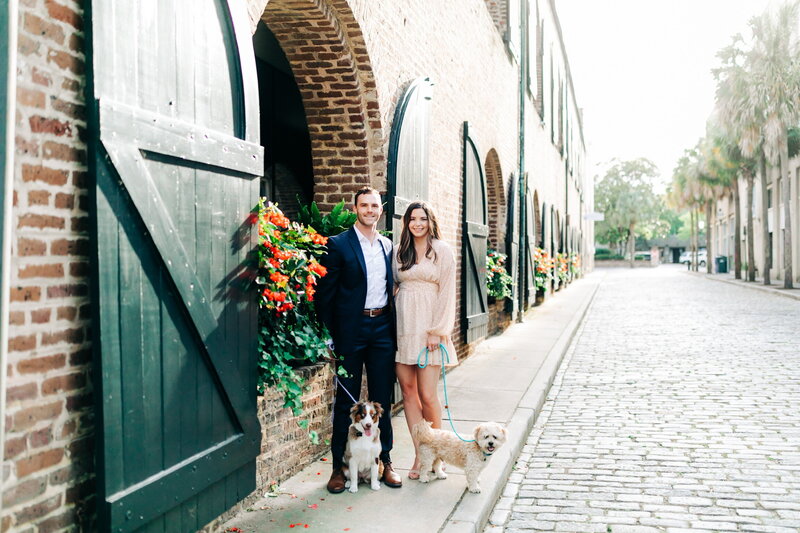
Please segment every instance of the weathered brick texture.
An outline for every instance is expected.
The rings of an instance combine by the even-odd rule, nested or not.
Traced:
[[[83,32],[81,2],[69,0],[31,0],[20,3],[18,54],[14,237],[12,248],[9,348],[9,386],[6,392],[7,412],[2,514],[2,531],[52,531],[67,528],[75,530],[81,525],[78,517],[91,517],[93,496],[92,469],[91,448],[76,445],[92,437],[93,427],[90,406],[89,358],[76,356],[83,351],[89,354],[89,320],[75,310],[88,304],[87,271],[73,266],[87,263],[87,207],[84,175],[86,171]]]
[[[280,43],[289,61],[303,100],[310,137],[315,186],[314,198],[323,210],[328,210],[343,198],[349,201],[356,190],[367,184],[386,191],[382,124],[378,107],[376,88],[369,57],[358,25],[346,1],[270,0],[260,18],[264,21]]]

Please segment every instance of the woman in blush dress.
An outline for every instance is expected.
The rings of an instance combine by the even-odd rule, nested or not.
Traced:
[[[396,294],[397,339],[396,372],[402,390],[405,414],[409,430],[423,418],[431,422],[434,428],[441,428],[441,406],[438,396],[437,387],[442,365],[448,366],[457,365],[456,352],[450,337],[455,319],[456,291],[455,283],[456,269],[454,255],[450,246],[440,239],[439,227],[431,207],[424,202],[418,201],[410,204],[404,215],[400,243],[393,258],[394,280],[398,287]],[[414,441],[415,459],[408,475],[410,479],[419,479],[419,462],[418,443]],[[440,344],[448,350],[443,362],[443,355]]]

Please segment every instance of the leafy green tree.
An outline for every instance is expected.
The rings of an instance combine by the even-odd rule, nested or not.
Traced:
[[[654,193],[652,180],[659,175],[657,167],[648,159],[640,158],[634,160],[622,161],[613,160],[612,165],[597,183],[595,190],[595,204],[597,209],[604,214],[604,220],[598,223],[596,234],[599,242],[620,246],[623,241],[627,240],[628,255],[631,267],[634,267],[635,241],[636,234],[646,234],[657,224],[664,206],[661,198]]]
[[[671,235],[679,235],[685,225],[683,218],[677,210],[669,207],[665,207],[659,217],[659,228],[661,231],[655,236],[660,237],[665,237]]]

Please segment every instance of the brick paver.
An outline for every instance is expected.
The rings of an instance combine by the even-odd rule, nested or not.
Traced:
[[[614,532],[750,531],[793,532],[800,530],[800,301],[715,282],[667,266],[655,269],[619,270],[608,274],[557,375],[547,401],[486,528],[486,533],[527,531]]]

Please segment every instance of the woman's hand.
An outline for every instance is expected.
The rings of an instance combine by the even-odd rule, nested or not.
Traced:
[[[429,351],[433,351],[438,349],[439,345],[442,341],[442,337],[440,336],[429,334],[427,337],[427,347]]]

